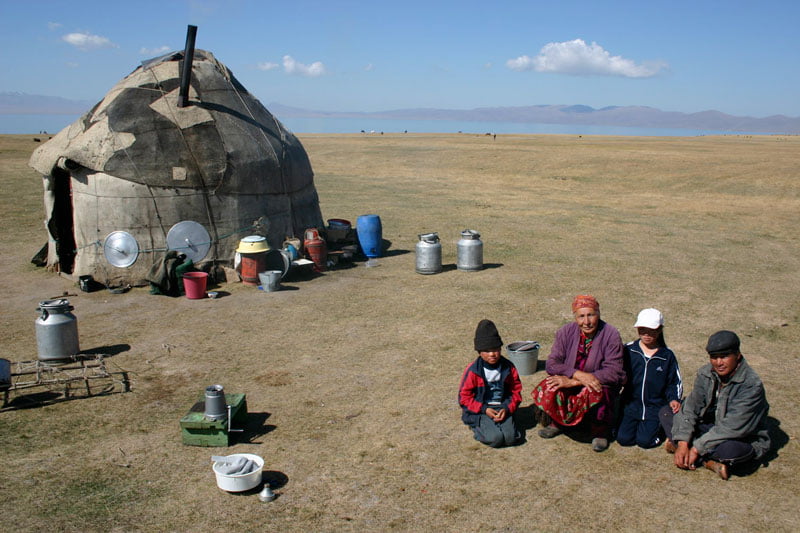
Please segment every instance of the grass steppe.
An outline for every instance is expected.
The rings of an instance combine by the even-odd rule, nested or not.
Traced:
[[[395,134],[389,135],[301,135],[314,169],[323,217],[355,220],[359,214],[379,213],[390,249],[377,268],[356,267],[329,272],[312,280],[287,283],[287,290],[266,294],[238,284],[225,285],[230,297],[197,301],[154,296],[142,287],[121,295],[79,292],[71,282],[28,263],[44,241],[41,179],[26,163],[36,144],[29,135],[0,135],[0,291],[3,301],[0,355],[13,361],[36,359],[35,310],[39,301],[71,291],[83,349],[125,344],[131,347],[109,360],[132,375],[132,392],[0,412],[0,498],[4,525],[15,531],[569,531],[573,530],[674,531],[796,531],[800,499],[794,491],[800,458],[797,373],[800,338],[800,234],[800,136],[732,136],[688,138]],[[480,318],[494,319],[505,341],[540,340],[544,361],[557,328],[570,319],[570,301],[576,293],[593,293],[600,301],[603,318],[633,341],[635,315],[644,307],[658,307],[666,317],[666,339],[678,358],[688,393],[697,369],[707,361],[703,348],[708,335],[721,328],[739,332],[744,354],[766,383],[776,447],[767,464],[752,474],[723,482],[708,471],[679,472],[664,451],[612,446],[601,455],[565,436],[544,441],[530,427],[526,444],[498,451],[478,445],[462,422],[455,395],[462,370],[474,356],[471,337]],[[247,440],[228,449],[183,446],[178,422],[208,384],[222,383],[228,392],[246,392],[251,419]],[[283,480],[278,500],[264,505],[254,494],[230,495],[216,488],[209,456],[235,452],[259,453],[274,478]],[[442,237],[444,273],[426,276],[414,273],[416,235],[433,231]],[[486,269],[464,273],[454,268],[458,235],[466,227],[481,232]],[[530,392],[545,372],[523,378],[522,425],[531,427]]]

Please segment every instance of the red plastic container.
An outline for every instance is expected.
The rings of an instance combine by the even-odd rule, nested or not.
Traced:
[[[206,289],[208,276],[207,272],[187,272],[183,274],[183,279],[186,297],[189,299],[202,299],[206,297]]]
[[[314,269],[319,272],[326,270],[327,258],[327,246],[325,241],[320,237],[319,232],[316,228],[312,228],[305,231],[304,242],[304,248],[309,258],[314,264]]]

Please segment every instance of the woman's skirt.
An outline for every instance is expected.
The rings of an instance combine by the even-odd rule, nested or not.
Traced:
[[[602,402],[604,398],[603,392],[596,392],[584,386],[548,390],[545,378],[532,391],[533,404],[537,406],[550,416],[554,423],[564,426],[574,426],[580,423],[586,414],[594,407]]]

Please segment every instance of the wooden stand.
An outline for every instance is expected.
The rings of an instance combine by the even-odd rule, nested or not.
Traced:
[[[247,421],[247,413],[246,394],[233,393],[224,395],[229,409],[230,420],[212,420],[205,417],[205,395],[201,400],[194,404],[187,414],[180,420],[180,424],[183,444],[199,446],[229,446],[233,440],[231,433],[241,432]]]

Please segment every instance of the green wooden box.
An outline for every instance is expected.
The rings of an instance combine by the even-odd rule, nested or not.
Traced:
[[[194,404],[186,415],[180,420],[180,424],[183,444],[199,446],[229,446],[235,438],[228,430],[228,420],[212,420],[205,417],[205,394],[200,401]],[[226,404],[230,406],[231,429],[244,429],[247,422],[247,413],[246,394],[231,393],[225,395]]]

